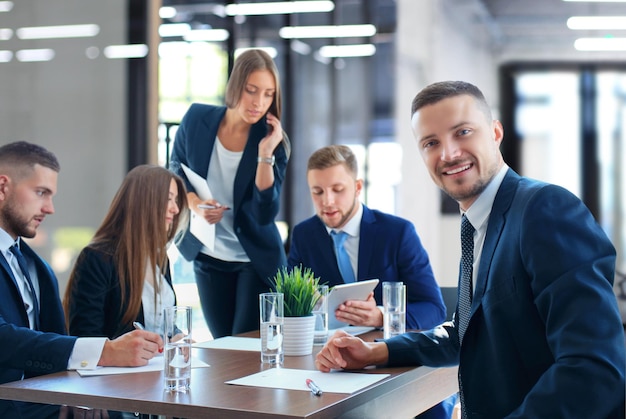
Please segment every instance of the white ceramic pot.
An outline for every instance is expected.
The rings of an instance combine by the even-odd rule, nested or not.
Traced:
[[[283,351],[285,356],[299,356],[308,355],[312,353],[314,337],[315,320],[315,316],[311,315],[312,316],[300,317],[285,317],[283,327]]]

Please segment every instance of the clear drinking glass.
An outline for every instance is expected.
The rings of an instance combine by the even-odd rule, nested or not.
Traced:
[[[277,365],[282,364],[284,359],[283,346],[283,329],[284,297],[282,293],[261,293],[259,296],[260,322],[261,350],[261,362],[266,364]]]
[[[187,306],[173,306],[164,309],[164,369],[165,389],[169,391],[182,392],[187,391],[190,385],[191,367],[191,349],[192,339],[191,335],[192,325],[192,308]]]
[[[401,282],[383,282],[383,290],[384,338],[387,339],[394,336],[405,333],[406,329],[406,286]]]
[[[328,336],[328,295],[329,289],[328,285],[319,285],[318,290],[320,297],[313,310],[313,315],[315,316],[314,345],[322,345],[326,343]]]

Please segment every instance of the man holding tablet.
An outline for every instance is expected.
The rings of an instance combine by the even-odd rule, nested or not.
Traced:
[[[331,287],[341,284],[378,278],[379,284],[364,300],[347,300],[332,313],[335,307],[329,307],[329,317],[354,326],[383,327],[382,300],[382,281],[401,281],[406,285],[407,291],[406,329],[427,329],[438,325],[445,321],[446,310],[439,287],[434,278],[427,253],[423,247],[412,223],[402,218],[370,209],[359,201],[364,181],[357,178],[357,161],[349,147],[341,145],[331,145],[318,150],[309,157],[307,168],[307,179],[315,209],[316,215],[294,226],[288,262],[289,267],[300,265],[310,268],[322,283],[327,283]],[[451,407],[438,405],[427,412],[429,418],[449,418]]]
[[[411,329],[424,329],[438,325],[445,320],[446,310],[439,287],[434,278],[428,256],[419,239],[413,225],[407,220],[371,209],[361,203],[359,197],[363,187],[363,180],[357,178],[357,160],[349,147],[341,145],[331,145],[318,150],[310,156],[307,167],[307,178],[316,215],[294,226],[288,263],[290,267],[301,264],[311,269],[320,279],[320,283],[326,283],[331,287],[341,284],[378,278],[379,283],[366,300],[349,300],[338,307],[334,314],[338,321],[357,326],[383,327],[383,311],[376,306],[382,304],[382,281],[402,281],[407,287],[407,309],[406,328]],[[342,270],[342,251],[348,254],[347,273]],[[338,236],[343,236],[343,243],[338,245]],[[329,307],[331,318],[334,307]]]

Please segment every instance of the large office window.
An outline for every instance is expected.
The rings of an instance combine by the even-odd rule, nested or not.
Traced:
[[[623,221],[626,216],[626,197],[624,192],[626,157],[626,69],[618,69],[569,65],[551,70],[516,67],[510,74],[512,91],[503,91],[503,96],[512,102],[513,122],[504,140],[518,142],[512,149],[517,150],[518,156],[511,156],[513,161],[519,161],[519,167],[515,167],[521,174],[563,186],[583,199],[590,208],[617,249],[617,271],[626,272],[626,227]]]

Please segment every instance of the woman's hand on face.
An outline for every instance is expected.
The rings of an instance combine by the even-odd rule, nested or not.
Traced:
[[[266,119],[268,126],[268,135],[261,140],[259,144],[259,157],[271,157],[274,153],[274,151],[278,145],[283,139],[283,133],[282,126],[280,121],[277,117],[272,114],[268,112],[266,115]]]

